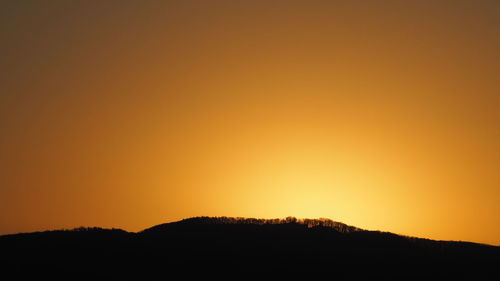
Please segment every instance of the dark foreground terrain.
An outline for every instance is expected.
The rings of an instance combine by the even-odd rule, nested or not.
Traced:
[[[273,276],[283,277],[320,276],[327,279],[361,279],[376,278],[404,280],[413,277],[432,279],[443,277],[456,278],[500,280],[500,247],[464,242],[450,242],[406,237],[388,233],[366,231],[328,220],[297,220],[293,218],[282,220],[268,220],[200,217],[155,226],[138,233],[132,233],[117,229],[81,228],[72,230],[52,231],[0,236],[0,275],[17,277],[2,280],[16,280],[28,276],[74,279],[84,277],[94,280],[127,279],[184,280],[178,274],[183,277],[196,276],[228,277],[235,280],[250,276],[262,279]]]

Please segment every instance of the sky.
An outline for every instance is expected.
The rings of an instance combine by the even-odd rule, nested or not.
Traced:
[[[211,216],[328,218],[362,228],[442,240],[462,240],[500,245],[500,1],[295,1],[188,1],[8,1],[0,1],[0,234],[87,226],[116,227],[135,232],[160,223],[196,216]]]

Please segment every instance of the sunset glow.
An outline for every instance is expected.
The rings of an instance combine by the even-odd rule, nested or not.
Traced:
[[[5,1],[0,10],[0,161],[0,234],[81,226],[119,227],[134,232],[159,223],[195,216],[328,218],[361,228],[374,229],[427,238],[500,244],[500,1],[284,1],[48,1]]]

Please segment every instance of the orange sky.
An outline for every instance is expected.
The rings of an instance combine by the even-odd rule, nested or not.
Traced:
[[[0,15],[0,234],[87,225],[119,228],[135,231],[160,223],[197,215],[261,217],[325,217],[360,227],[436,239],[461,240],[500,244],[500,35],[500,1],[309,1],[2,1]]]

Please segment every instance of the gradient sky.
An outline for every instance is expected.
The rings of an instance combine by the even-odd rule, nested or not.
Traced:
[[[137,231],[156,224],[192,216],[299,217],[325,217],[360,227],[436,239],[466,240],[500,245],[500,1],[123,1],[12,1],[0,1],[0,234],[81,226],[117,227]]]

